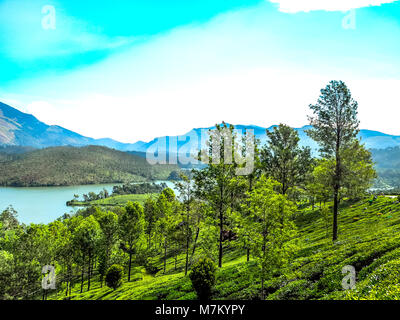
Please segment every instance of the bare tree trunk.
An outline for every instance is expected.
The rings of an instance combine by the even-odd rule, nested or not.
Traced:
[[[222,266],[223,247],[223,205],[222,201],[223,193],[223,189],[221,186],[220,191],[220,195],[219,214],[219,225],[220,229],[219,244],[219,250],[218,265],[220,269]]]
[[[84,292],[83,291],[84,276],[85,260],[85,256],[83,256],[82,266],[81,279],[81,288],[80,293]]]
[[[166,272],[166,267],[167,251],[167,241],[165,238],[164,247],[164,275]]]
[[[89,254],[88,269],[88,278],[87,291],[90,291],[90,286],[91,270],[91,253],[89,250]]]
[[[130,282],[131,274],[131,270],[132,258],[132,254],[130,251],[129,256],[129,262],[128,277],[128,282]]]

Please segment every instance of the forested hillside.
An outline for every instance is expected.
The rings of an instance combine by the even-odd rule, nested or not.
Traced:
[[[111,149],[105,147],[95,146],[89,146],[87,147],[55,147],[33,151],[9,157],[7,161],[0,162],[0,185],[7,186],[56,186],[90,184],[109,183],[138,182],[150,180],[166,180],[172,171],[177,170],[179,167],[172,165],[151,165],[142,157]],[[7,160],[5,155],[3,159]]]

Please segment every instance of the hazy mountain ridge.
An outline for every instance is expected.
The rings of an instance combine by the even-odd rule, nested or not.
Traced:
[[[101,139],[95,139],[81,135],[72,131],[56,125],[48,125],[40,121],[32,115],[24,113],[18,110],[0,102],[0,145],[23,146],[28,146],[36,148],[43,148],[57,146],[76,146],[99,145],[108,147],[124,151],[129,149],[135,148],[135,144],[124,144],[109,138]]]
[[[0,102],[0,145],[27,146],[38,148],[43,148],[55,146],[78,146],[97,145],[104,146],[122,151],[129,151],[146,152],[157,144],[160,152],[169,152],[169,142],[176,142],[178,152],[182,146],[189,147],[189,141],[191,149],[198,149],[204,145],[204,138],[202,143],[201,136],[202,132],[215,128],[215,126],[204,128],[195,128],[183,135],[163,137],[158,137],[149,142],[138,141],[134,143],[123,143],[109,138],[95,139],[81,135],[72,131],[56,125],[48,125],[40,121],[32,115],[24,113],[12,107]],[[384,149],[390,147],[400,146],[400,136],[391,135],[371,130],[361,129],[359,135],[368,149]],[[272,130],[275,125],[267,128],[253,125],[235,125],[235,128],[242,131],[250,129],[254,130],[254,134],[263,144],[266,140],[265,130]],[[296,129],[299,134],[301,146],[310,146],[313,150],[317,150],[318,146],[313,140],[308,137],[305,131],[311,127],[307,125]]]

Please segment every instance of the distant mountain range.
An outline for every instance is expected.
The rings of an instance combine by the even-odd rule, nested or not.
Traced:
[[[193,149],[201,147],[201,133],[215,127],[201,128],[196,128],[183,135],[156,138],[149,142],[139,141],[135,143],[122,143],[109,138],[97,139],[90,138],[56,125],[48,125],[40,121],[32,115],[24,113],[4,103],[0,103],[0,145],[23,146],[27,146],[37,148],[43,148],[55,146],[80,146],[95,145],[104,146],[122,151],[126,151],[145,152],[153,149],[157,142],[159,152],[168,152],[170,146],[177,146],[177,150],[181,152],[186,152],[189,146]],[[376,131],[362,129],[359,134],[368,149],[384,149],[390,147],[400,146],[400,136],[386,134]],[[256,136],[263,144],[266,139],[265,130],[272,130],[274,126],[266,128],[258,126],[248,125],[234,125],[237,130],[253,129]],[[305,126],[297,129],[303,146],[310,146],[314,151],[318,148],[316,143],[306,135],[305,130],[311,127]]]
[[[40,121],[32,115],[24,113],[10,106],[0,102],[0,145],[24,146],[28,146],[36,148],[43,148],[55,146],[81,146],[94,145],[105,146],[123,151],[135,150],[136,144],[124,144],[109,138],[99,139],[95,139],[83,136],[79,134],[59,126],[53,125],[48,125]]]

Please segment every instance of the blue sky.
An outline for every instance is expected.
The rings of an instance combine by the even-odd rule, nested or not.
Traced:
[[[400,129],[395,118],[387,115],[397,113],[400,99],[397,94],[400,81],[400,1],[382,0],[190,0],[94,1],[6,0],[0,2],[0,100],[29,113],[50,124],[57,124],[91,137],[108,137],[127,142],[150,139],[155,136],[181,134],[195,127],[207,127],[219,121],[267,126],[281,122],[294,126],[307,125],[308,104],[316,102],[320,89],[331,79],[345,80],[359,103],[359,113],[362,127],[400,135]],[[45,29],[41,23],[49,14],[41,12],[46,5],[55,9],[55,29]]]

